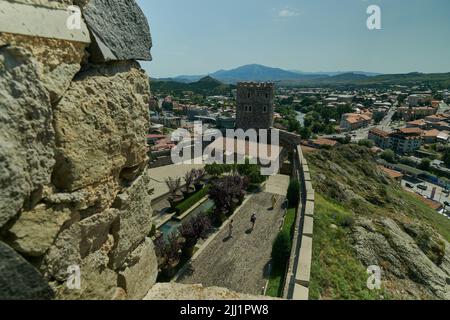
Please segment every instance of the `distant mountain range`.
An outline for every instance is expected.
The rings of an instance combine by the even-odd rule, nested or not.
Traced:
[[[240,81],[258,81],[262,82],[267,81],[273,81],[277,82],[282,81],[303,81],[327,78],[344,74],[349,74],[360,75],[369,77],[378,75],[380,74],[360,71],[348,72],[315,72],[289,71],[278,68],[274,68],[256,64],[249,64],[251,65],[246,65],[230,70],[220,70],[210,74],[209,76],[222,82],[230,84],[234,84]],[[182,82],[186,83],[195,82],[205,77],[207,75],[183,75],[172,78],[163,78],[157,80]]]
[[[342,88],[363,87],[382,87],[395,85],[410,86],[425,84],[432,86],[437,89],[450,89],[450,73],[441,73],[427,74],[415,72],[404,74],[379,74],[368,72],[359,71],[342,73],[340,72],[326,72],[312,73],[296,71],[291,71],[252,64],[254,65],[247,65],[231,70],[221,70],[213,73],[207,76],[179,76],[174,78],[158,79],[152,79],[154,88],[173,90],[180,91],[193,89],[190,91],[208,93],[216,92],[227,94],[238,81],[274,82],[280,86],[315,87],[338,87]]]
[[[231,84],[226,84],[219,81],[209,76],[206,76],[195,82],[182,82],[171,80],[152,80],[151,86],[153,92],[169,94],[180,93],[187,91],[191,91],[197,94],[208,95],[231,95],[232,90],[237,87]]]

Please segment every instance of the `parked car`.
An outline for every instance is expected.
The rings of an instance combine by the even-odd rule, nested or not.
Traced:
[[[405,186],[412,189],[413,188],[415,187],[411,184],[409,183],[406,183]]]
[[[424,191],[428,190],[428,187],[425,185],[418,185],[417,188]]]

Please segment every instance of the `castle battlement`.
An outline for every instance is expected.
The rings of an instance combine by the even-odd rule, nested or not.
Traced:
[[[274,87],[274,83],[270,82],[238,82],[237,85],[239,89],[239,87],[243,88],[247,88],[264,89],[262,88],[273,89]]]

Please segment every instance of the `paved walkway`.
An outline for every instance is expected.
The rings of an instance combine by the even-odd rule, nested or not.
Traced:
[[[170,177],[173,178],[178,178],[178,177],[182,179],[182,184],[186,183],[183,178],[186,173],[193,169],[199,169],[204,167],[204,165],[170,165],[161,167],[149,169],[151,180],[150,187],[155,189],[151,197],[152,200],[156,199],[168,193],[169,190],[165,182],[166,179]]]
[[[189,284],[201,284],[206,287],[213,286],[224,287],[241,293],[256,294],[261,294],[268,277],[268,266],[270,259],[272,244],[282,224],[284,211],[282,207],[285,197],[276,194],[278,200],[275,210],[270,210],[272,194],[264,192],[252,196],[234,217],[234,227],[233,238],[228,239],[228,224],[198,257],[178,280],[178,282]],[[258,216],[255,230],[251,231],[250,217],[255,210]]]
[[[286,196],[290,181],[290,177],[286,175],[282,175],[278,174],[279,175],[270,176],[265,186],[265,191],[269,193],[276,194],[284,196]]]

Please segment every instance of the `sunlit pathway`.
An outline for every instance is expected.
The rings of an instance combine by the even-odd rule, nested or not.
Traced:
[[[284,211],[283,206],[286,197],[276,194],[277,202],[275,210],[271,210],[272,193],[263,192],[253,196],[239,211],[234,218],[234,230],[232,239],[228,239],[228,226],[225,227],[192,264],[188,270],[179,278],[178,282],[189,284],[202,284],[206,286],[215,286],[224,287],[242,293],[261,294],[263,288],[266,284],[272,245],[282,223]],[[257,212],[257,220],[255,230],[251,230],[250,218],[253,212]]]

